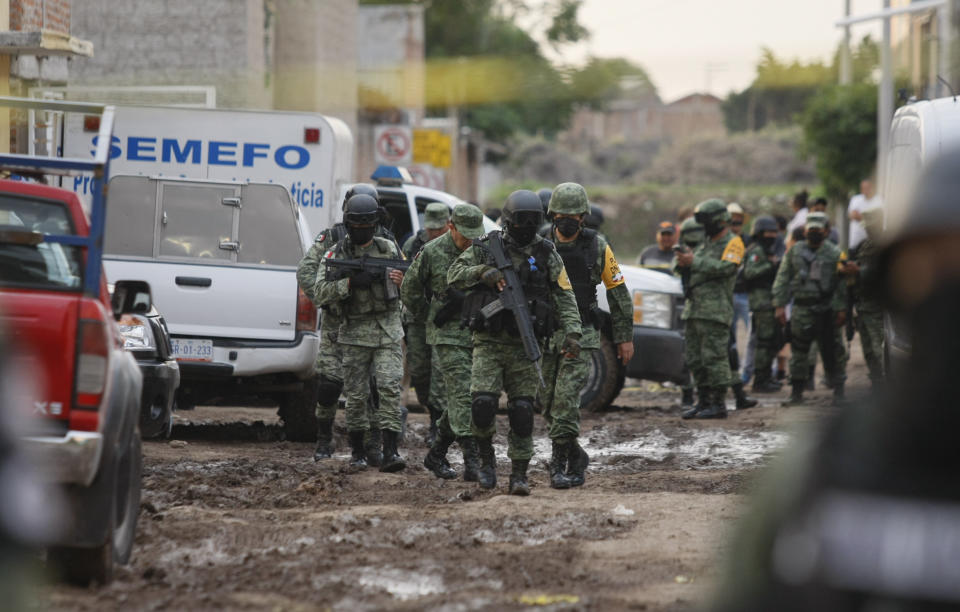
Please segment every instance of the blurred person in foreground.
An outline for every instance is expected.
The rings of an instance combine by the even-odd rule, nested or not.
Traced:
[[[637,259],[637,265],[663,272],[669,273],[673,265],[674,256],[673,247],[677,242],[675,225],[669,221],[663,221],[658,224],[656,236],[656,243],[645,248]]]
[[[960,448],[956,441],[960,415],[956,402],[956,377],[960,367],[960,214],[956,198],[960,185],[960,150],[935,158],[919,182],[902,223],[890,228],[877,255],[876,281],[864,283],[875,290],[887,313],[903,322],[913,349],[885,394],[835,414],[796,442],[775,461],[761,483],[734,539],[719,590],[707,608],[719,612],[831,610],[840,612],[869,610],[934,612],[960,609],[960,587],[957,564],[960,535]]]

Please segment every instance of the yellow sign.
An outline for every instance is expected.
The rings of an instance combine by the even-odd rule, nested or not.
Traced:
[[[451,151],[452,141],[451,136],[442,131],[429,129],[413,129],[413,163],[418,164],[428,164],[440,168],[448,168],[451,163]]]

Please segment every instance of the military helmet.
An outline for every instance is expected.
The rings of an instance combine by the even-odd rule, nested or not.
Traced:
[[[725,203],[721,199],[713,198],[702,202],[697,205],[694,211],[694,217],[696,222],[704,226],[713,223],[729,222],[730,218],[730,214]]]
[[[826,214],[822,212],[810,212],[807,216],[805,222],[805,228],[816,228],[825,229],[828,224],[828,218]]]
[[[346,209],[346,205],[348,200],[355,195],[362,194],[368,195],[374,198],[379,206],[379,195],[376,188],[372,185],[364,183],[357,183],[349,188],[345,195],[343,203],[344,210]]]
[[[571,215],[588,214],[590,211],[590,206],[585,189],[580,184],[569,182],[558,185],[553,191],[549,201],[548,210],[548,214],[567,214]]]
[[[547,214],[548,210],[549,203],[551,199],[552,195],[552,190],[548,188],[541,188],[537,193],[541,203],[544,214]]]
[[[527,190],[518,190],[509,195],[503,207],[501,219],[504,226],[525,227],[538,227],[543,224],[544,215],[540,197],[534,192]]]
[[[699,234],[699,241],[702,241],[705,232],[703,227],[701,224],[697,223],[695,219],[691,217],[683,221],[683,222],[680,226],[680,240],[683,241],[690,238],[696,239]]]
[[[591,229],[598,229],[604,222],[604,218],[603,209],[598,205],[590,203],[590,211],[584,219],[584,226]]]
[[[370,225],[378,223],[380,217],[379,212],[380,208],[376,199],[368,194],[356,194],[349,198],[345,204],[344,217],[344,222],[349,225]]]
[[[753,235],[759,235],[765,232],[770,231],[778,232],[779,230],[776,220],[772,216],[764,215],[755,219],[753,226]]]

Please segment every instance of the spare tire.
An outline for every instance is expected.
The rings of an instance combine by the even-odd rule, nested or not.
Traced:
[[[592,357],[588,365],[588,373],[586,382],[581,392],[581,410],[585,412],[596,412],[606,410],[618,396],[623,387],[625,379],[625,369],[618,359],[615,346],[610,338],[605,333],[601,335],[601,345],[599,349],[591,352]]]

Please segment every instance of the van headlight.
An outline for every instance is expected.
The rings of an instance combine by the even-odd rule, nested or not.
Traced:
[[[127,314],[122,316],[118,323],[121,335],[124,341],[124,348],[133,351],[151,351],[156,350],[156,343],[153,331],[147,318],[140,315]]]
[[[635,290],[633,294],[633,324],[666,329],[672,328],[673,310],[672,296],[668,294]]]

